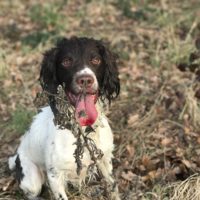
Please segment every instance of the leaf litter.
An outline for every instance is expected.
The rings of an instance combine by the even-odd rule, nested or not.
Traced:
[[[199,119],[200,115],[199,104],[199,55],[200,51],[199,44],[200,33],[199,24],[195,17],[195,7],[197,7],[197,0],[193,0],[193,4],[189,4],[185,1],[169,2],[165,1],[148,3],[130,3],[130,10],[126,10],[128,4],[121,7],[118,1],[108,1],[106,6],[104,1],[88,1],[83,4],[77,0],[62,4],[59,12],[67,18],[62,30],[56,25],[59,36],[85,35],[97,38],[101,38],[110,43],[112,49],[120,55],[119,69],[122,88],[120,98],[113,103],[108,114],[114,134],[115,146],[113,163],[115,177],[118,183],[122,199],[140,200],[147,199],[196,200],[200,199],[198,190],[199,186],[200,152]],[[15,130],[9,128],[9,124],[13,113],[17,108],[18,104],[32,111],[36,112],[33,102],[36,94],[41,90],[38,83],[39,65],[42,53],[51,46],[55,37],[49,34],[45,43],[40,39],[37,48],[33,50],[29,43],[25,43],[24,37],[33,40],[42,35],[40,25],[37,21],[31,21],[29,13],[33,4],[52,3],[45,1],[23,2],[19,0],[12,4],[1,2],[3,14],[0,15],[1,30],[0,37],[2,48],[0,52],[1,62],[5,66],[0,77],[0,117],[0,127],[1,133],[0,142],[1,146],[0,157],[0,199],[25,199],[7,168],[7,157],[15,152],[20,136]],[[94,186],[96,192],[84,188],[79,192],[72,189],[69,193],[70,199],[90,199],[93,194],[95,199],[104,199],[94,193],[102,194],[98,187]],[[42,31],[56,31],[52,24],[50,28],[46,27]],[[47,192],[44,196],[52,199],[51,194]],[[190,9],[194,15],[193,19],[191,14]],[[124,12],[129,12],[128,16]]]

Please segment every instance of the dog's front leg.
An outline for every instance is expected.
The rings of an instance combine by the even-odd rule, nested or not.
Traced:
[[[65,192],[65,182],[63,172],[61,172],[52,167],[52,168],[49,169],[47,173],[48,178],[50,186],[51,189],[54,195],[56,200],[68,200],[67,196]]]
[[[111,190],[111,200],[120,200],[119,192],[118,191],[118,187],[112,176],[112,171],[113,169],[112,164],[111,157],[106,157],[108,158],[103,158],[101,162],[100,161],[98,165],[99,167],[99,168],[107,183],[112,187]]]

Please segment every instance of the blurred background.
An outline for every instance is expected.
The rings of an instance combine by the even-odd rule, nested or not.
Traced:
[[[7,163],[8,156],[14,153],[19,142],[20,137],[28,128],[33,116],[37,111],[33,103],[36,95],[41,89],[38,81],[41,61],[43,53],[54,45],[57,40],[62,37],[81,36],[91,37],[105,41],[115,53],[119,55],[118,67],[119,67],[122,91],[119,98],[111,105],[109,116],[115,137],[115,149],[113,162],[115,175],[122,199],[129,200],[168,200],[195,200],[200,199],[198,195],[200,164],[200,109],[199,105],[200,91],[199,87],[200,63],[200,0],[192,0],[81,0],[0,0],[0,146],[0,199],[17,200],[25,199],[7,168]],[[81,193],[70,191],[69,195],[70,199],[91,199],[85,194],[90,194],[86,186]],[[108,199],[101,195],[97,195],[93,199]],[[47,190],[45,199],[52,199],[51,195]]]

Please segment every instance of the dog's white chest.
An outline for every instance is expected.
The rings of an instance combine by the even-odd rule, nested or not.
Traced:
[[[83,156],[81,160],[82,165],[82,169],[80,175],[77,174],[77,165],[75,157],[75,151],[77,147],[76,144],[76,139],[70,130],[64,129],[66,130],[59,130],[57,129],[54,136],[49,140],[49,144],[46,146],[48,147],[46,153],[51,155],[45,156],[50,159],[49,161],[49,165],[54,167],[59,170],[63,171],[63,173],[64,177],[68,177],[66,179],[71,181],[72,182],[80,184],[80,182],[84,180],[87,174],[88,167],[94,162],[91,159],[90,155],[86,147],[85,146]],[[103,126],[99,127],[93,132],[90,133],[89,136],[94,142],[97,148],[101,149],[102,153],[103,151],[104,156],[110,156],[111,153],[112,155],[113,145],[113,139],[111,130],[109,126],[106,118],[102,119]]]

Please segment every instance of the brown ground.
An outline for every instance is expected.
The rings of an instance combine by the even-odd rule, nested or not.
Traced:
[[[122,91],[120,97],[112,105],[109,115],[115,137],[116,146],[114,163],[114,173],[119,185],[121,197],[126,200],[157,200],[178,199],[177,195],[174,199],[174,183],[184,180],[200,171],[200,109],[199,104],[200,92],[199,88],[200,44],[200,5],[198,0],[178,0],[174,1],[158,0],[131,1],[127,0],[102,0],[98,1],[92,0],[59,1],[35,0],[30,1],[20,0],[10,1],[0,1],[0,96],[0,142],[1,146],[0,155],[0,200],[14,200],[25,199],[7,168],[7,162],[8,156],[14,153],[21,135],[28,127],[32,117],[36,110],[33,104],[33,100],[40,87],[38,82],[39,68],[43,52],[54,44],[56,40],[63,36],[69,37],[73,35],[93,37],[108,42],[113,50],[120,55],[119,66]],[[73,191],[69,192],[70,199],[92,199],[85,196],[86,187],[80,195]],[[48,199],[52,199],[47,188],[44,196]],[[192,199],[196,200],[200,197],[193,198],[189,196],[188,200]]]

